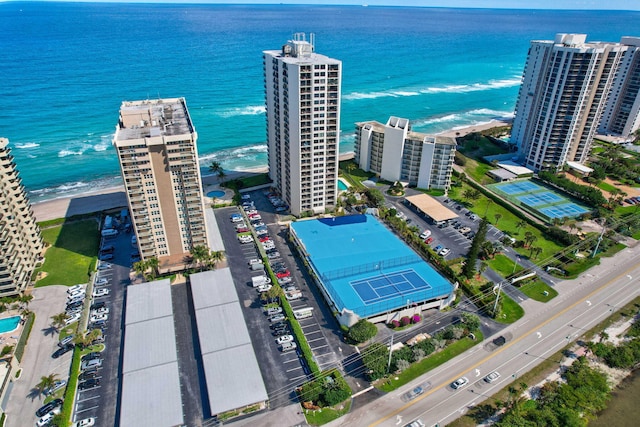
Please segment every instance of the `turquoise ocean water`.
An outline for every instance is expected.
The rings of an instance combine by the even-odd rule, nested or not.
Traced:
[[[136,4],[0,2],[0,101],[0,135],[9,138],[24,183],[34,201],[98,189],[120,183],[117,159],[111,143],[121,101],[165,97],[185,97],[199,136],[199,150],[203,166],[215,159],[226,169],[237,170],[266,166],[262,50],[278,49],[296,32],[315,32],[317,52],[343,60],[343,84],[341,153],[353,150],[354,122],[373,120],[385,122],[391,114],[412,120],[414,130],[432,133],[512,116],[530,39],[550,39],[558,32],[581,32],[589,34],[589,40],[618,41],[622,35],[638,35],[639,12],[494,10],[386,7],[328,6],[164,5]]]

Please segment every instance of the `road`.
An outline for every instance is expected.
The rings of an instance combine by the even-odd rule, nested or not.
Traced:
[[[492,337],[488,337],[483,344],[477,346],[401,388],[374,401],[329,424],[333,426],[350,425],[390,426],[405,425],[419,418],[428,426],[445,425],[467,412],[468,408],[485,400],[529,370],[580,337],[583,331],[588,330],[607,317],[614,311],[640,294],[637,282],[640,275],[640,247],[622,250],[616,257],[602,260],[602,264],[580,278],[558,284],[559,296],[546,304],[528,300],[523,303],[526,313],[523,318],[499,333],[510,338],[504,346],[497,347],[491,343]],[[400,399],[406,392],[426,381],[431,382],[433,388],[408,403]],[[456,391],[449,387],[450,382],[465,375],[469,380],[468,385]],[[501,373],[501,379],[491,384],[485,383],[482,377],[495,370]]]

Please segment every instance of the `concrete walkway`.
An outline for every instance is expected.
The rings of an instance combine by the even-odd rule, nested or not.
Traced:
[[[21,365],[22,372],[20,378],[14,381],[7,405],[6,411],[7,417],[5,423],[5,427],[21,427],[34,424],[36,420],[35,411],[44,403],[44,396],[39,394],[35,387],[40,381],[41,377],[56,373],[60,379],[68,380],[70,365],[73,352],[69,352],[57,359],[52,359],[51,354],[57,349],[58,335],[50,326],[52,316],[64,311],[66,299],[66,286],[49,286],[35,289],[33,293],[34,297],[28,308],[36,314],[34,324],[25,351]]]

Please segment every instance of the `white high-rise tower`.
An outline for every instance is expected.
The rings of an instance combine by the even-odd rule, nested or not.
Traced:
[[[308,41],[303,33],[298,33],[279,50],[264,51],[264,64],[269,174],[284,200],[289,204],[291,214],[298,216],[305,212],[322,213],[335,207],[337,194],[337,179],[339,155],[338,145],[339,138],[341,85],[341,61],[315,53],[313,33]]]

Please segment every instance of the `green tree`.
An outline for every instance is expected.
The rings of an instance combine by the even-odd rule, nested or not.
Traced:
[[[383,205],[385,200],[383,194],[378,190],[374,188],[367,188],[365,191],[366,195],[373,207],[379,207]]]
[[[151,271],[150,275],[151,279],[152,280],[156,278],[159,273],[159,266],[160,264],[158,258],[154,257],[150,257],[146,262],[147,266]]]
[[[494,216],[496,221],[496,227],[499,221],[502,217],[502,214],[498,213],[497,212]]]
[[[353,342],[357,343],[361,343],[365,342],[374,337],[377,333],[377,328],[374,324],[370,322],[365,319],[361,319],[354,325],[350,328],[347,334],[347,338]]]
[[[463,312],[460,316],[462,321],[467,327],[470,331],[472,331],[477,330],[480,326],[480,320],[478,316],[474,314],[470,313],[467,313]]]
[[[51,325],[55,330],[59,330],[63,327],[65,326],[67,315],[64,311],[53,316],[51,316]]]
[[[193,260],[199,267],[200,271],[203,271],[204,266],[210,256],[210,250],[206,246],[202,245],[197,245],[192,248],[191,252],[191,256]]]
[[[374,343],[366,348],[363,352],[362,360],[364,365],[367,369],[367,375],[372,380],[378,379],[386,375],[387,371],[387,366],[389,354],[389,351],[385,345],[380,343]]]
[[[521,220],[516,223],[516,230],[519,234],[519,230],[527,225],[527,222],[525,220]]]
[[[478,230],[476,234],[473,239],[471,246],[467,255],[467,260],[464,265],[462,269],[462,274],[469,279],[472,278],[476,270],[476,261],[478,257],[480,250],[482,244],[485,240],[488,223],[486,219],[483,218],[480,222]]]

